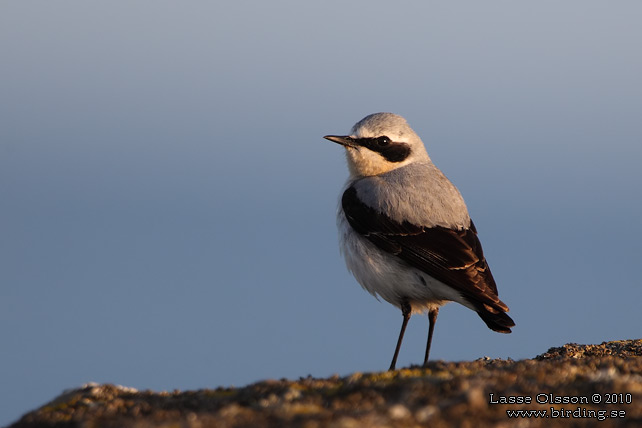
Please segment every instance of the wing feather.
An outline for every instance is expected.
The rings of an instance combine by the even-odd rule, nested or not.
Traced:
[[[406,222],[400,223],[363,203],[359,198],[355,187],[349,187],[344,193],[342,199],[342,207],[349,223],[354,230],[365,237],[382,250],[394,254],[409,264],[443,283],[456,289],[461,295],[478,308],[478,312],[491,328],[509,332],[514,323],[505,313],[509,308],[498,298],[496,284],[487,263],[474,225],[471,220],[469,228],[458,230],[439,226],[427,228]],[[500,326],[492,326],[488,323],[499,322]]]

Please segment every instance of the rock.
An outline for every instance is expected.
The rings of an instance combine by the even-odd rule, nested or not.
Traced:
[[[240,388],[219,388],[211,390],[162,392],[140,391],[119,386],[90,384],[65,392],[44,406],[25,415],[9,428],[54,427],[183,427],[187,428],[300,426],[313,428],[334,427],[424,426],[439,427],[544,426],[548,427],[575,426],[642,426],[642,340],[625,340],[592,345],[567,344],[530,359],[517,361],[485,358],[467,362],[432,361],[427,368],[410,367],[393,372],[357,373],[343,378],[336,375],[326,379],[307,377],[296,380],[268,380]]]

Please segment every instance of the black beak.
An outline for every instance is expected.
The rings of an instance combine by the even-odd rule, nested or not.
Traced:
[[[323,137],[323,138],[328,140],[342,145],[346,147],[350,147],[355,148],[359,146],[356,144],[355,139],[349,136],[343,136],[327,135]]]

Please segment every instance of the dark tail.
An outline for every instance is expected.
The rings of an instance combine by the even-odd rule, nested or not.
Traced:
[[[515,327],[515,322],[504,311],[491,307],[492,306],[482,304],[477,307],[477,312],[480,317],[486,324],[489,328],[497,332],[504,333],[511,333],[511,327]],[[505,310],[508,310],[507,306]]]

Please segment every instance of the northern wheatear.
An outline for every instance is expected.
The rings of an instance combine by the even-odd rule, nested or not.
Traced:
[[[394,370],[406,327],[412,313],[428,312],[429,328],[424,364],[427,364],[435,324],[440,306],[450,301],[457,302],[475,311],[491,330],[509,334],[515,322],[505,313],[510,309],[498,297],[496,285],[483,253],[477,233],[460,192],[431,161],[421,140],[402,117],[391,113],[376,113],[366,117],[354,125],[350,134],[345,136],[330,135],[323,137],[345,147],[350,175],[341,199],[337,219],[341,249],[349,269],[364,289],[401,309],[403,320],[390,369]]]

